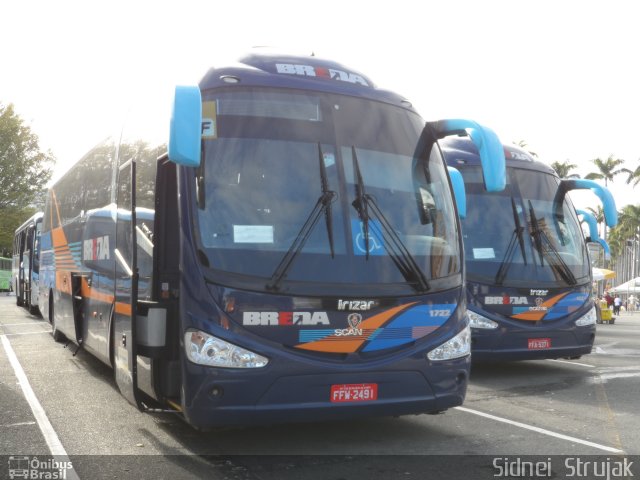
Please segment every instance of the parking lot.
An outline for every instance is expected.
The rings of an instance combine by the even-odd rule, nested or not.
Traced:
[[[479,464],[489,479],[495,476],[495,459],[537,456],[551,462],[557,456],[600,456],[604,458],[632,458],[640,453],[640,417],[637,413],[640,390],[640,313],[623,313],[612,325],[599,325],[593,354],[574,360],[550,360],[473,365],[470,387],[464,405],[440,415],[374,419],[350,422],[293,424],[254,428],[228,428],[206,433],[197,432],[170,414],[141,414],[118,393],[111,370],[85,352],[73,356],[73,350],[51,340],[49,323],[15,306],[15,297],[1,296],[0,303],[0,454],[4,459],[51,455],[74,462],[72,474],[82,478],[251,478],[419,478],[427,464],[450,476],[450,467],[469,468]],[[0,461],[0,476],[7,473],[7,461]]]

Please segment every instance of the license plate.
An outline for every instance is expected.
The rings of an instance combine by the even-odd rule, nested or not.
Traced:
[[[540,350],[547,349],[551,348],[551,338],[534,338],[532,339],[528,339],[528,350]]]
[[[331,386],[331,396],[330,398],[331,402],[356,402],[377,400],[377,384],[340,384]]]

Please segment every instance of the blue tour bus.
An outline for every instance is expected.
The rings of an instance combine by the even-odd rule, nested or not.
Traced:
[[[451,187],[462,188],[461,179],[448,173],[438,142],[446,135],[468,133],[480,148],[486,189],[504,189],[504,153],[496,134],[469,120],[447,120],[425,123],[404,97],[376,88],[370,79],[339,64],[314,57],[290,57],[250,54],[234,66],[209,70],[197,87],[176,87],[167,144],[146,142],[126,122],[118,141],[108,139],[96,146],[48,191],[42,238],[41,308],[58,340],[67,339],[114,367],[116,383],[124,396],[141,410],[180,412],[193,427],[333,419],[438,412],[462,404],[468,383],[470,339],[463,289],[462,239]]]
[[[38,314],[39,292],[39,271],[40,239],[43,216],[43,212],[37,212],[16,229],[14,234],[12,264],[12,283],[16,298],[17,306],[23,306],[28,309],[30,313]]]
[[[591,189],[602,201],[608,226],[618,223],[615,203],[609,191],[595,182],[581,179],[560,179],[551,167],[535,159],[527,152],[515,146],[504,145],[506,164],[506,188],[499,192],[488,192],[483,188],[479,157],[473,144],[466,139],[453,137],[443,140],[443,151],[448,165],[457,168],[464,180],[467,204],[466,217],[461,219],[465,253],[468,314],[472,331],[472,357],[474,361],[512,360],[575,357],[590,353],[595,336],[596,315],[592,289],[592,271],[586,243],[576,211],[566,192],[575,189]],[[597,229],[591,241],[603,243],[597,236]]]

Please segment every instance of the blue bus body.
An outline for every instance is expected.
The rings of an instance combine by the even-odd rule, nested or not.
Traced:
[[[585,241],[576,212],[566,192],[574,188],[595,188],[606,202],[610,217],[615,210],[612,197],[589,181],[561,180],[550,167],[535,159],[527,152],[515,146],[505,146],[507,185],[502,192],[486,192],[481,186],[481,175],[474,146],[464,139],[446,139],[444,150],[447,163],[459,170],[464,179],[467,196],[467,215],[461,222],[464,237],[468,310],[472,332],[472,357],[474,361],[498,361],[577,357],[591,352],[596,332],[596,316],[592,288],[592,272]]]
[[[41,311],[52,324],[55,339],[67,338],[113,367],[120,392],[141,410],[181,412],[192,426],[204,429],[220,426],[440,412],[464,402],[470,364],[459,224],[438,138],[467,128],[485,135],[484,147],[495,145],[498,137],[474,123],[460,120],[426,124],[402,97],[375,88],[369,79],[338,64],[317,58],[250,55],[234,67],[211,70],[196,88],[177,89],[168,145],[145,143],[125,126],[120,141],[107,139],[82,158],[48,193],[42,239]],[[493,158],[493,167],[485,163],[487,178],[495,189],[504,184],[504,157],[493,150],[482,158]]]
[[[40,240],[43,212],[37,212],[16,229],[14,235],[12,265],[12,285],[16,295],[16,302],[18,306],[23,306],[33,313],[38,313],[39,291],[39,270]]]

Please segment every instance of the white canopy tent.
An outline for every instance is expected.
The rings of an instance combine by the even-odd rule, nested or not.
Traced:
[[[640,277],[636,277],[636,278],[628,281],[622,284],[608,290],[611,293],[632,293],[636,294],[640,293]]]

